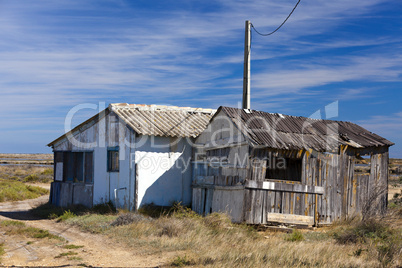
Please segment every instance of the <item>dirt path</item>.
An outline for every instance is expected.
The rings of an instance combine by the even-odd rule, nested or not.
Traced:
[[[69,250],[62,247],[68,243],[52,239],[34,239],[21,236],[8,236],[0,229],[0,241],[5,243],[5,253],[2,258],[2,265],[31,266],[64,266],[76,267],[80,264],[83,264],[100,267],[155,267],[167,262],[172,257],[160,254],[158,255],[140,255],[133,250],[117,243],[109,240],[106,236],[86,233],[81,231],[77,228],[61,223],[57,223],[53,220],[35,218],[28,210],[48,201],[48,196],[43,196],[36,199],[14,202],[0,203],[0,220],[11,219],[25,222],[26,225],[47,230],[64,238],[71,244],[83,246],[82,248]],[[69,252],[70,251],[77,253],[76,255],[66,256],[54,258],[60,254]]]

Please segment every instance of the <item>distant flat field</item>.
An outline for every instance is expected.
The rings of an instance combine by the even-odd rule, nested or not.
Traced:
[[[0,152],[0,164],[5,165],[52,165],[53,163],[53,154],[1,154]]]

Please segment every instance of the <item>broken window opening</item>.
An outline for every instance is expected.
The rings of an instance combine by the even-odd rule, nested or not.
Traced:
[[[356,154],[356,156],[354,168],[354,173],[357,174],[370,174],[371,172],[371,157],[369,154],[365,155]]]
[[[288,158],[271,156],[266,163],[266,174],[265,178],[268,179],[278,180],[293,181],[301,182],[302,174],[302,159],[296,158]]]

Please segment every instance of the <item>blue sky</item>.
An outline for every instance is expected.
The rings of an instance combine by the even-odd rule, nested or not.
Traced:
[[[66,0],[50,1],[0,0],[0,152],[11,153],[52,152],[45,145],[64,133],[64,119],[70,109],[81,103],[118,102],[156,104],[212,108],[222,105],[237,107],[241,101],[245,20],[250,20],[260,32],[270,32],[280,24],[295,5],[296,0],[229,1],[153,0],[78,1]],[[284,26],[272,36],[262,37],[253,32],[251,58],[251,108],[264,111],[303,116],[309,116],[335,101],[339,103],[338,117],[331,119],[352,121],[396,143],[390,150],[391,157],[402,157],[402,104],[402,2],[379,0],[340,0],[336,1],[302,0],[295,12]],[[76,124],[97,112],[87,108],[74,118]]]

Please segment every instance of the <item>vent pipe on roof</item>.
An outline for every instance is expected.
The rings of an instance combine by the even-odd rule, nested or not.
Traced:
[[[251,23],[248,19],[245,23],[245,37],[244,58],[244,66],[243,87],[243,93],[242,108],[245,109],[250,109],[250,66],[251,34]]]

